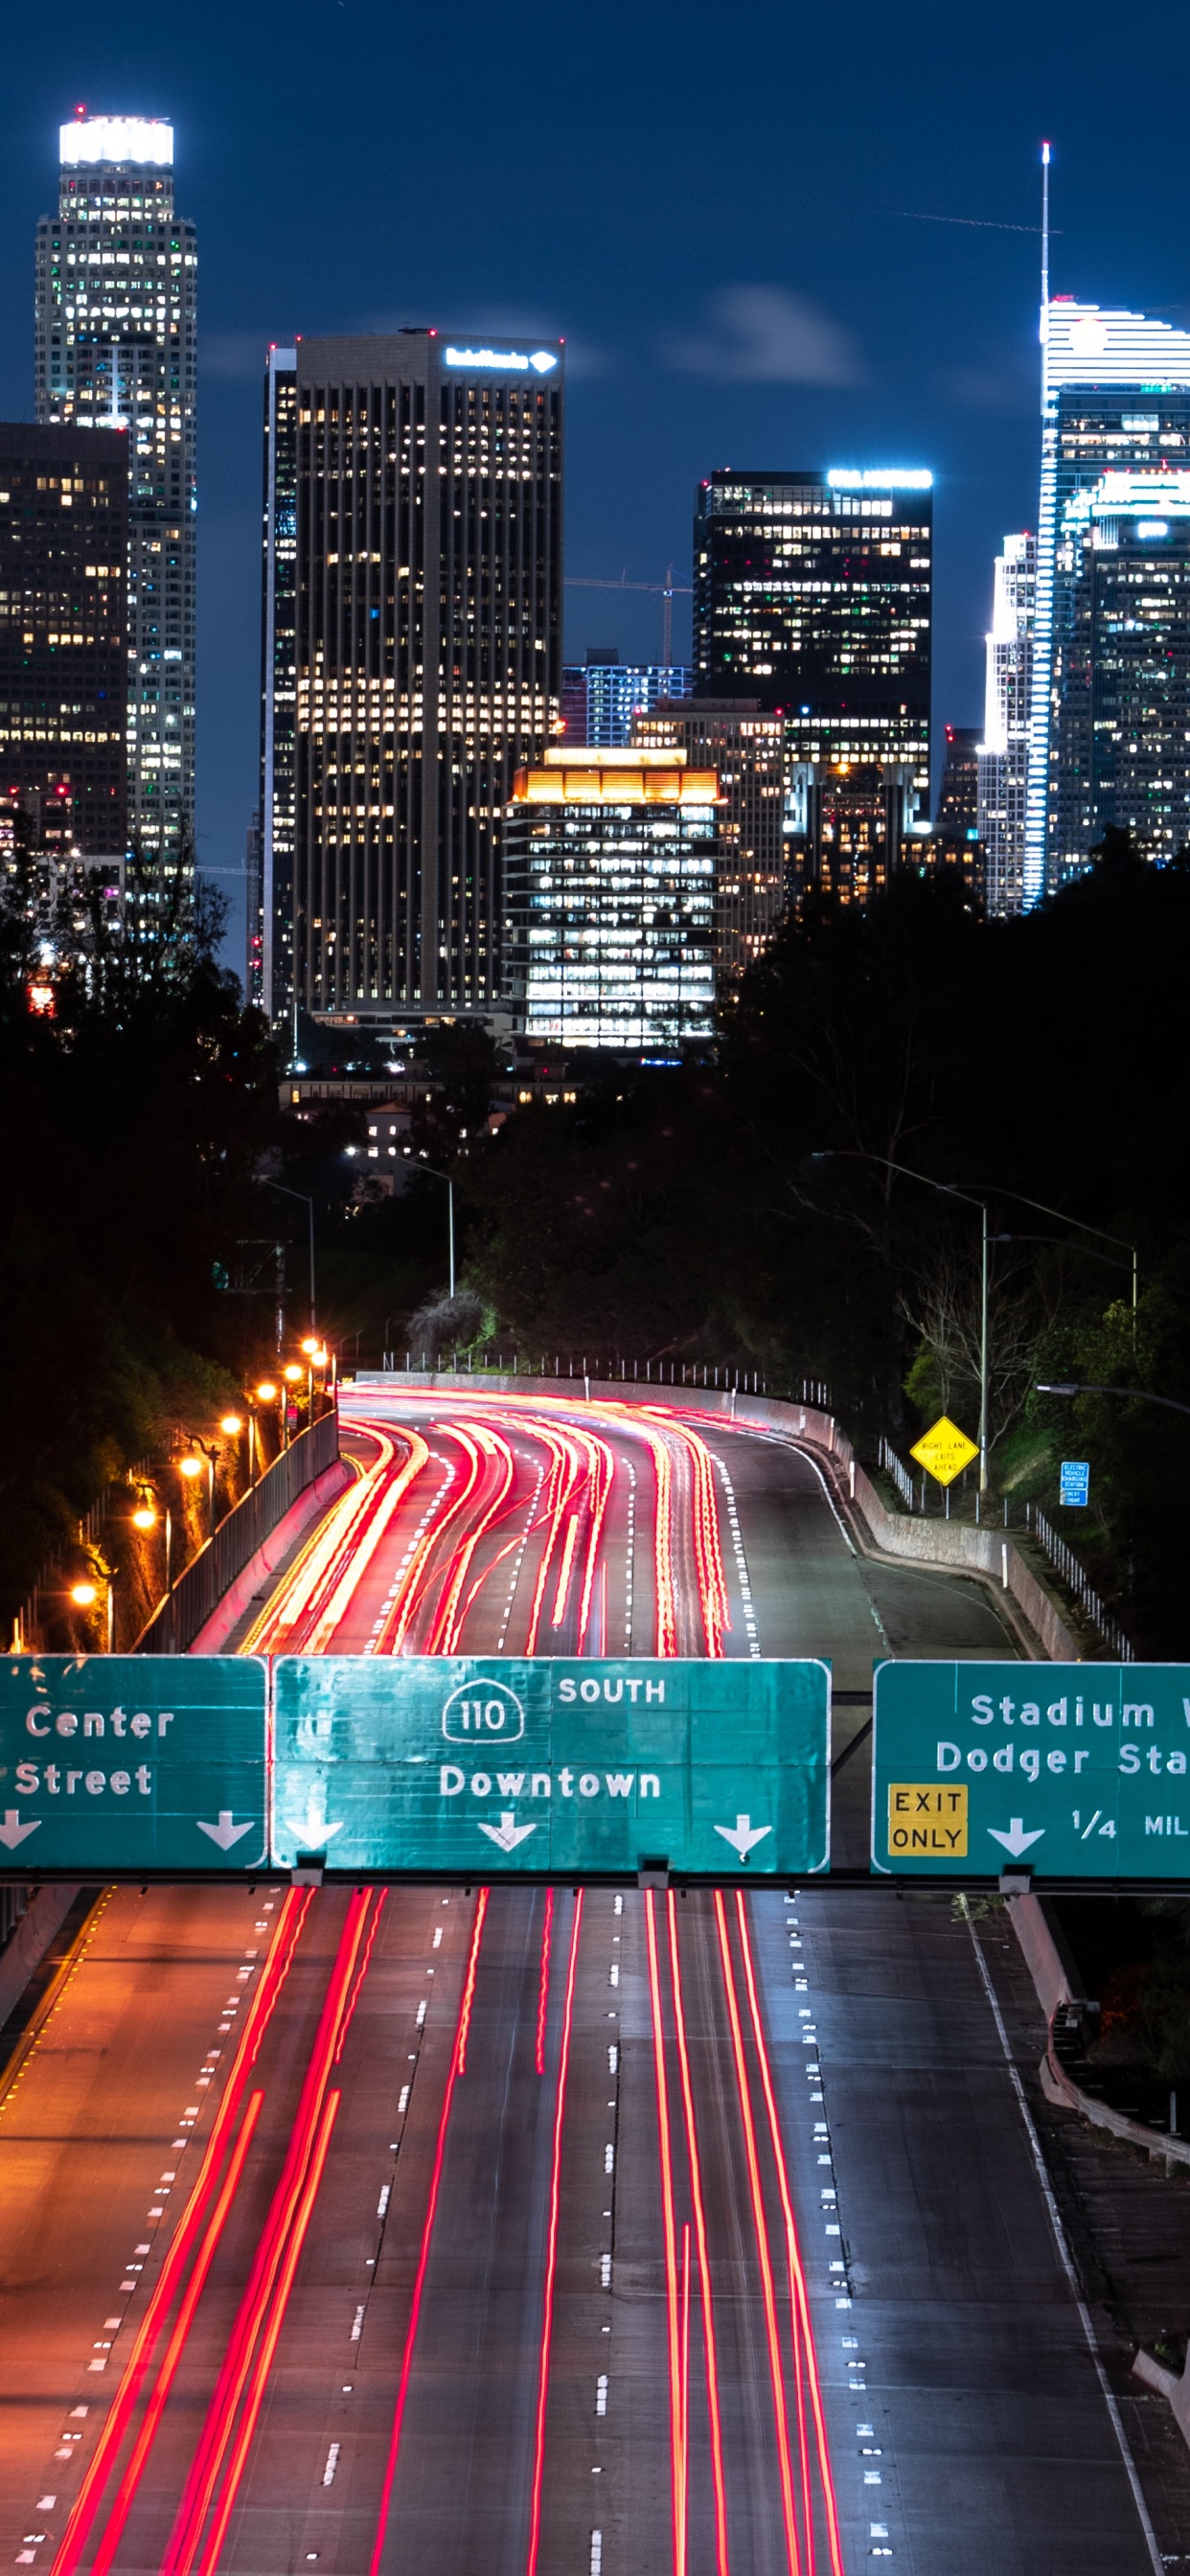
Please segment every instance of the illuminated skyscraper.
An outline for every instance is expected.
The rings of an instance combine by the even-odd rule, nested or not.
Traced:
[[[1111,472],[1073,494],[1063,513],[1059,555],[1063,576],[1064,618],[1054,643],[1053,837],[1062,873],[1080,865],[1110,827],[1129,830],[1147,856],[1162,864],[1190,846],[1190,469],[1163,474]]]
[[[1069,687],[1080,690],[1078,628],[1085,615],[1089,553],[1118,547],[1121,527],[1139,532],[1142,521],[1169,516],[1160,495],[1190,462],[1190,334],[1131,312],[1055,298],[1042,304],[1043,447],[1036,562],[1036,597],[1022,898],[1027,909],[1083,864],[1099,831],[1087,793],[1089,772],[1060,710]],[[1152,618],[1147,617],[1149,652],[1156,642]]]
[[[665,699],[635,719],[633,741],[649,748],[679,745],[692,770],[718,773],[719,787],[715,842],[713,957],[717,990],[722,997],[770,944],[786,907],[786,847],[784,835],[784,727],[781,715],[762,712],[755,700]]]
[[[262,819],[264,1007],[278,1021],[298,1006],[336,1023],[391,1028],[397,1020],[493,1010],[502,995],[502,837],[515,767],[539,756],[560,720],[563,388],[561,344],[526,341],[514,348],[444,342],[435,331],[409,330],[392,336],[306,340],[270,359],[266,438]],[[283,844],[292,811],[292,863]],[[293,738],[285,713],[293,687]]]
[[[787,773],[812,772],[807,786],[829,790],[855,766],[897,778],[906,830],[925,818],[929,798],[931,660],[932,478],[928,471],[842,468],[823,473],[715,473],[700,486],[695,529],[694,614],[695,696],[746,696],[785,716]]]
[[[686,699],[690,697],[693,674],[687,666],[622,664],[614,648],[597,648],[587,653],[585,667],[569,667],[563,671],[562,709],[567,739],[590,746],[623,747],[632,742],[634,718],[651,712],[661,700]]]
[[[61,130],[58,215],[40,221],[37,238],[35,407],[39,422],[127,429],[129,446],[128,673],[128,832],[148,860],[192,848],[194,815],[196,258],[194,226],[176,215],[173,199],[173,128],[160,120],[80,114]]]
[[[1024,532],[1005,536],[1003,553],[995,559],[992,627],[986,638],[985,722],[982,741],[977,748],[978,781],[977,826],[984,859],[984,900],[988,917],[1006,917],[1020,912],[1023,898],[1024,839],[1037,543],[1032,535]]]
[[[509,970],[514,1007],[528,1038],[587,1048],[628,1048],[707,1037],[714,1027],[713,922],[717,780],[714,769],[693,769],[681,748],[589,748],[559,743],[548,748],[540,764],[516,772],[508,835]]]
[[[128,440],[122,431],[0,424],[0,815],[24,814],[34,848],[57,861],[71,857],[123,861],[126,848],[126,694],[128,669],[125,606],[128,539]]]

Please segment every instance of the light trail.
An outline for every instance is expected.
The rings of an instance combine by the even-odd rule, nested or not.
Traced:
[[[671,2133],[653,1888],[645,1890],[645,1913],[656,2088],[666,2286],[670,2402],[671,2497],[674,2576],[686,2576],[686,2505],[687,2483],[673,2180]]]
[[[256,2091],[249,2096],[244,2119],[158,2371],[130,2458],[114,2497],[100,2543],[91,2564],[91,2576],[104,2576],[113,2563],[168,2397],[237,2189],[265,2095]]]
[[[558,2239],[562,2142],[571,2040],[575,1981],[583,1906],[583,1891],[580,1887],[575,1896],[563,2014],[552,2152],[548,2234],[546,2252],[542,2333],[535,2428],[535,2439],[526,2576],[536,2576],[540,2543],[545,2446]]]
[[[678,1940],[675,1892],[671,1887],[667,1897],[672,1990],[703,2316],[715,2525],[715,2576],[730,2576],[716,2334],[700,2160],[690,2066]]]
[[[97,2442],[52,2567],[52,2576],[74,2576],[100,2506],[102,2495],[131,2420],[156,2343],[180,2287],[187,2261],[202,2228],[248,2079],[286,1977],[314,1892],[290,1890],[284,1899],[263,1975],[251,2002],[197,2178],[132,2345],[124,2375]]]
[[[198,2565],[198,2576],[214,2576],[254,2436],[266,2385],[321,2181],[341,2096],[338,2091],[332,2091],[323,2105],[306,2177],[294,2217],[265,2332],[249,2380],[245,2405],[208,2537]]]
[[[165,2553],[162,2576],[189,2576],[199,2554],[203,2531],[233,2435],[236,2415],[249,2378],[257,2337],[265,2326],[315,2151],[335,2050],[371,1906],[371,1891],[356,1891],[350,1901],[294,2121],[287,2153],[211,2399]]]
[[[478,1436],[485,1452],[499,1461],[499,1472],[490,1499],[452,1560],[437,1615],[427,1643],[427,1653],[451,1653],[459,1651],[459,1600],[477,1548],[490,1529],[503,1517],[506,1501],[515,1476],[515,1463],[511,1447],[503,1435],[483,1425]]]
[[[795,2510],[782,2355],[777,2322],[775,2292],[752,2110],[747,2078],[739,2014],[722,1891],[715,1890],[714,1901],[746,2153],[769,2356],[789,2576],[801,2576],[800,2553]]]
[[[471,1943],[460,2009],[457,2044],[457,2072],[461,2075],[465,2073],[467,2048],[483,1927],[490,1895],[490,1888],[486,1886],[480,1888],[473,1925]]]
[[[543,1918],[542,1941],[535,2054],[535,2069],[539,2076],[544,2075],[554,1903],[554,1890],[551,1886],[546,1888]]]
[[[767,2046],[756,1988],[751,1947],[743,1891],[736,1891],[741,1949],[751,2019],[775,2159],[787,2237],[794,2350],[797,2354],[800,2331],[815,2423],[819,2467],[833,2576],[844,2576],[841,2540],[814,2338],[790,2189],[786,2156],[777,2112]]]
[[[450,2059],[439,2126],[429,2194],[412,2297],[380,2499],[377,2526],[369,2568],[369,2576],[379,2576],[385,2549],[411,2372],[440,2189],[451,2106],[459,2068],[460,2045],[464,2032],[462,2000]]]

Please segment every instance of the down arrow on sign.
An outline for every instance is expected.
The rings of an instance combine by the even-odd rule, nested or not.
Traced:
[[[228,1850],[251,1829],[253,1819],[237,1826],[233,1822],[233,1811],[219,1811],[218,1822],[214,1824],[196,1819],[198,1828],[223,1850]]]

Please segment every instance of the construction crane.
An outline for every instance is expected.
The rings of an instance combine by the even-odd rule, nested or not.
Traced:
[[[672,562],[668,568],[666,580],[662,583],[628,581],[625,571],[618,580],[570,576],[565,577],[566,586],[618,591],[632,591],[661,595],[663,599],[663,642],[662,667],[672,667],[672,621],[674,596],[693,596],[691,586],[674,584],[673,576],[674,568]]]

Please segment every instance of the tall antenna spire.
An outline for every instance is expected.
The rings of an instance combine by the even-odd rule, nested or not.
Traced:
[[[1049,141],[1043,141],[1041,147],[1042,169],[1041,285],[1040,335],[1042,352],[1041,391],[1043,415],[1046,409],[1048,398],[1048,319],[1049,297],[1049,178],[1051,147]]]

